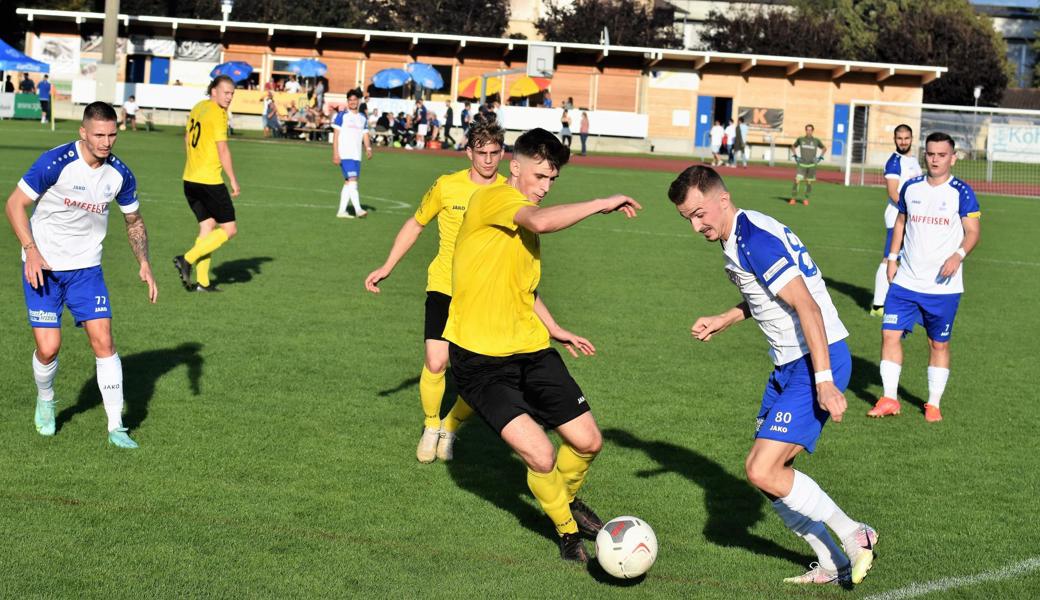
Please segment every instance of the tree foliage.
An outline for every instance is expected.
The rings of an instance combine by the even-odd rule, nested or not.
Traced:
[[[619,45],[674,48],[682,47],[682,40],[674,25],[674,12],[670,10],[656,9],[650,4],[636,0],[576,0],[567,6],[556,2],[550,2],[544,17],[538,20],[535,25],[540,34],[548,41],[599,44],[604,26],[608,30],[611,45]]]
[[[966,0],[935,0],[925,3],[908,0],[798,0],[791,8],[739,12],[730,17],[717,12],[712,12],[705,25],[703,39],[707,50],[839,59],[904,64],[946,66],[950,71],[924,88],[924,102],[948,104],[973,104],[973,87],[983,86],[982,104],[995,105],[999,102],[1010,79],[1005,43],[988,17],[976,13]]]

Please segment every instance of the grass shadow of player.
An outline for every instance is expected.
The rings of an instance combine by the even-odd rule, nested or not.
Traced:
[[[751,533],[750,529],[766,516],[765,497],[745,481],[729,473],[713,460],[690,449],[666,442],[643,440],[628,432],[617,429],[605,429],[603,433],[605,440],[622,447],[642,451],[659,465],[656,469],[639,472],[638,476],[647,478],[666,473],[677,473],[704,489],[707,518],[703,532],[708,541],[718,546],[742,548],[753,553],[771,556],[800,565],[808,564],[813,557],[785,548],[773,541]]]
[[[200,354],[203,345],[196,342],[187,342],[176,347],[142,352],[120,357],[124,375],[123,381],[125,409],[123,421],[125,426],[132,429],[138,427],[148,416],[148,406],[154,395],[156,383],[163,375],[184,364],[187,368],[188,382],[194,396],[200,395],[200,383],[204,360]],[[64,409],[56,416],[56,425],[58,429],[72,421],[75,416],[92,409],[103,403],[95,376],[83,384],[75,404]]]
[[[555,547],[558,539],[549,519],[542,512],[533,499],[526,482],[526,466],[512,451],[478,416],[474,416],[460,431],[459,438],[454,448],[454,459],[445,463],[450,476],[459,487],[481,498],[487,502],[513,515],[521,526],[552,541]]]
[[[401,381],[400,383],[393,387],[381,390],[376,393],[380,397],[385,397],[392,396],[404,390],[418,386],[420,378],[416,376],[417,377],[411,377]]]
[[[881,387],[879,365],[872,361],[853,355],[852,360],[852,372],[848,388],[858,398],[872,407],[880,397],[877,393],[869,391],[872,388],[876,389]],[[919,397],[906,390],[902,385],[898,387],[898,398],[915,406],[923,415],[925,401]]]
[[[868,310],[872,306],[873,298],[873,292],[861,286],[833,279],[828,277],[823,277],[828,288],[839,292],[851,299],[856,306]]]
[[[212,275],[214,280],[222,285],[245,283],[249,282],[257,275],[261,273],[261,268],[263,264],[275,260],[271,257],[264,256],[244,259],[238,259],[220,263],[212,268]]]

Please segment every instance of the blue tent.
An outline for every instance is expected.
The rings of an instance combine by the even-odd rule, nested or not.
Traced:
[[[43,62],[32,59],[12,47],[2,40],[0,40],[0,71],[24,71],[49,73],[49,65]]]

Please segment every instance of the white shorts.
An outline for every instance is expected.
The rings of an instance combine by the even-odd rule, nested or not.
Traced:
[[[717,154],[720,152],[721,148],[721,144],[711,144],[711,151],[713,154]]]
[[[419,124],[417,130],[417,135],[419,136],[423,136],[427,135],[428,131],[428,125],[426,124]]]
[[[899,210],[889,201],[886,205],[884,213],[884,220],[886,229],[893,229],[899,213]]]

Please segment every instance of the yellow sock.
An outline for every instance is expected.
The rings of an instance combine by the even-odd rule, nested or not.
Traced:
[[[184,255],[186,261],[193,265],[202,257],[211,254],[215,251],[229,239],[223,229],[218,227],[206,236],[196,241],[195,245],[187,252]]]
[[[557,456],[556,471],[558,471],[565,486],[568,504],[573,500],[584,481],[590,466],[596,455],[579,453],[572,447],[565,443],[560,446]]]
[[[578,528],[569,507],[566,488],[558,470],[556,468],[545,474],[536,472],[528,469],[527,481],[530,489],[544,511],[554,523],[557,533],[561,535],[567,533],[576,533]]]
[[[422,369],[419,383],[420,399],[424,415],[424,427],[437,429],[441,426],[440,415],[440,408],[445,389],[445,373],[431,373],[424,364]]]
[[[196,275],[196,279],[199,284],[205,287],[209,287],[210,283],[209,271],[211,263],[211,255],[205,255],[196,262],[194,266]]]
[[[473,410],[460,396],[444,419],[441,424],[442,429],[447,432],[456,432],[462,422],[468,419],[473,414]]]

